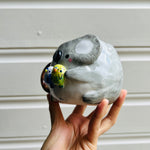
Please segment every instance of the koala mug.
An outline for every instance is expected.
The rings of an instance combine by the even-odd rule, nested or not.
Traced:
[[[50,92],[55,101],[58,101],[62,103],[74,104],[83,105],[87,104],[91,105],[95,105],[101,102],[105,98],[109,100],[109,103],[113,103],[119,96],[122,88],[123,82],[123,71],[121,63],[118,54],[113,46],[99,39],[97,36],[89,34],[78,38],[61,44],[55,52],[53,58],[52,62],[47,65],[44,69],[41,76],[41,84],[43,88],[46,92]]]

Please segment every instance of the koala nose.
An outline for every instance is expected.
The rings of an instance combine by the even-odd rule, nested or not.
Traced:
[[[53,58],[53,59],[57,64],[60,59],[62,55],[62,51],[58,50],[57,50],[54,55]]]

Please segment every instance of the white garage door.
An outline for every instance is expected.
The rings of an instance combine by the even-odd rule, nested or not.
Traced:
[[[126,1],[117,0],[107,1],[73,1],[68,2],[64,0],[59,3],[49,0],[37,1],[37,3],[33,0],[29,1],[21,0],[8,0],[4,1],[0,0],[0,150],[36,150],[40,148],[50,129],[50,121],[48,111],[48,104],[46,100],[46,94],[42,89],[40,85],[40,75],[42,70],[47,63],[51,61],[52,55],[57,48],[61,43],[81,36],[85,34],[90,33],[97,35],[103,40],[114,45],[119,53],[124,69],[124,88],[128,90],[128,96],[119,116],[116,125],[99,139],[98,146],[99,150],[128,150],[132,149],[141,150],[150,150],[150,85],[150,4],[147,0],[140,1],[136,0]],[[65,116],[68,116],[74,105],[61,105]],[[89,107],[86,114],[93,108]],[[17,9],[23,7],[27,9]],[[1,9],[6,7],[9,9]]]

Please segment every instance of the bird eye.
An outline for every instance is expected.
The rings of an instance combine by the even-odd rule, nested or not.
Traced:
[[[57,50],[54,55],[53,58],[53,59],[57,64],[60,59],[62,55],[62,51],[58,50]]]
[[[62,72],[62,70],[59,71]]]
[[[69,54],[65,55],[66,60],[68,57],[69,59]]]

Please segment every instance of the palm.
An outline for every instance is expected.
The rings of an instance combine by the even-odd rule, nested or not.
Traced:
[[[108,101],[107,100],[103,100],[100,104],[98,104],[96,109],[90,114],[86,117],[83,116],[84,111],[86,108],[86,106],[81,106],[77,105],[71,115],[65,120],[64,119],[60,108],[59,103],[50,101],[50,96],[48,96],[48,97],[50,105],[50,111],[52,128],[50,134],[44,144],[43,147],[52,147],[49,149],[53,150],[57,149],[66,150],[96,150],[97,148],[97,143],[98,137],[109,129],[115,123],[120,110],[123,103],[126,95],[126,91],[122,90],[121,94],[117,101],[113,104],[108,114],[107,113],[109,109]],[[45,150],[44,148],[41,149]],[[54,146],[49,146],[52,145]]]
[[[88,134],[88,126],[90,121],[90,117],[84,117],[81,115],[77,113],[73,113],[73,114],[69,116],[70,117],[66,120],[66,124],[69,124],[67,125],[71,127],[67,128],[71,131],[69,131],[72,135],[73,133],[72,140],[70,137],[71,148],[69,149],[74,150],[79,150],[81,149],[92,150],[96,149],[93,144],[89,141],[86,135]]]

